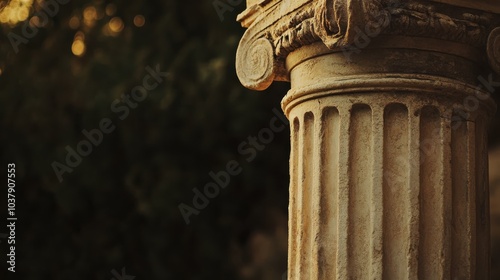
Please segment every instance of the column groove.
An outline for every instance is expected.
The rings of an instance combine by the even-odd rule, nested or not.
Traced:
[[[452,194],[452,233],[451,272],[451,279],[470,279],[474,278],[473,271],[473,242],[472,238],[475,225],[475,218],[470,215],[475,212],[470,210],[475,208],[475,203],[473,195],[474,191],[472,187],[474,184],[474,170],[475,161],[473,156],[474,142],[475,133],[470,133],[471,129],[475,132],[474,123],[465,121],[455,114],[452,123],[451,152],[452,176],[453,193]]]
[[[383,159],[384,163],[383,202],[383,213],[384,221],[383,225],[384,263],[383,279],[409,279],[407,267],[409,262],[410,242],[410,234],[408,225],[411,218],[411,205],[409,189],[409,177],[410,167],[409,162],[410,150],[408,110],[404,104],[390,104],[385,108],[384,125]]]
[[[298,118],[294,118],[291,123],[291,144],[290,167],[290,174],[291,178],[290,182],[289,207],[289,233],[288,250],[289,254],[288,263],[288,274],[290,279],[299,279],[298,269],[299,265],[298,252],[299,245],[298,236],[299,229],[297,224],[299,212],[297,205],[298,193],[298,185],[299,187],[298,176],[299,173],[297,169],[298,165],[299,152],[299,139],[298,139],[300,128],[300,122]]]
[[[299,234],[300,258],[299,275],[304,276],[311,277],[312,268],[312,246],[313,242],[312,235],[312,201],[313,179],[313,172],[314,160],[313,156],[314,146],[314,117],[311,112],[307,112],[303,117],[304,119],[299,140],[300,146],[302,150],[299,156],[300,176],[300,202],[302,214],[300,215],[299,220],[300,229]]]
[[[348,261],[349,277],[352,279],[363,279],[370,274],[371,263],[367,257],[367,251],[370,247],[371,229],[371,215],[370,211],[371,191],[373,187],[372,175],[373,165],[373,150],[372,110],[368,105],[362,104],[357,104],[352,107],[350,132],[351,138],[349,150],[350,150],[349,167],[349,199],[350,201],[348,209],[349,213],[349,231],[348,242],[349,254]]]
[[[318,242],[319,246],[318,257],[318,279],[326,280],[336,278],[337,256],[338,223],[338,192],[339,186],[338,182],[339,168],[340,134],[340,116],[336,107],[327,107],[322,110],[321,122],[320,139],[321,152],[320,155],[320,201],[321,209],[319,212],[319,225]]]
[[[443,167],[442,158],[443,148],[441,143],[442,139],[441,120],[440,113],[438,109],[434,107],[426,106],[420,110],[420,216],[419,264],[419,279],[444,279],[443,269],[444,269],[444,242],[443,237],[444,233],[443,200]]]

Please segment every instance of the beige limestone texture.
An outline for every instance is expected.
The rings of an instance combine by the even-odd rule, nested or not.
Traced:
[[[248,28],[241,40],[237,53],[236,66],[238,77],[244,86],[257,90],[264,90],[274,81],[290,81],[291,89],[282,100],[282,107],[291,124],[290,185],[288,259],[288,278],[292,280],[305,279],[489,279],[490,267],[489,189],[488,185],[487,124],[497,108],[489,96],[488,86],[478,87],[481,80],[500,72],[500,16],[500,2],[484,1],[466,4],[462,1],[314,0],[284,1],[247,1],[252,5],[238,17],[243,26]]]

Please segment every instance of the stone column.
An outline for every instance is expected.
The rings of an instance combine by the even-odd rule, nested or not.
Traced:
[[[247,9],[237,18],[248,29],[241,40],[237,55],[236,67],[241,83],[250,89],[263,90],[274,81],[290,81],[291,89],[282,101],[282,107],[291,124],[291,133],[288,279],[489,279],[490,268],[488,167],[487,160],[487,126],[497,107],[490,98],[498,79],[495,73],[500,73],[500,2],[483,0],[479,1],[445,0],[435,1],[343,0],[301,0],[297,1],[247,0]]]

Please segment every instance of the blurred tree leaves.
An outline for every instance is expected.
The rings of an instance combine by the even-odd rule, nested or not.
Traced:
[[[242,89],[234,73],[234,54],[243,29],[234,20],[238,12],[224,15],[228,19],[221,23],[210,1],[73,1],[61,6],[59,13],[16,53],[5,36],[10,32],[22,34],[22,23],[14,27],[2,26],[3,39],[0,44],[0,106],[2,162],[16,162],[18,185],[18,275],[23,279],[111,279],[111,269],[119,271],[123,268],[137,279],[262,279],[252,268],[252,258],[237,262],[232,260],[248,251],[253,236],[265,236],[271,240],[278,229],[285,227],[287,205],[288,131],[282,132],[252,163],[244,163],[244,158],[237,153],[238,144],[268,125],[273,108],[278,108],[281,97],[286,91],[286,85],[276,85],[263,95]],[[191,225],[186,226],[177,207],[179,203],[191,203],[193,187],[201,189],[210,179],[208,172],[222,170],[230,159],[242,162],[243,170],[199,216],[193,216]],[[81,131],[98,128],[101,118],[110,118],[116,127],[71,174],[64,174],[64,181],[60,184],[51,167],[53,161],[64,162],[67,144],[74,148],[84,137]],[[110,109],[111,103],[142,83],[146,66],[158,66],[169,73],[169,78],[157,88],[122,121]],[[268,275],[281,275],[286,266],[286,236],[274,252],[276,261],[266,268]],[[124,29],[117,34],[109,35],[105,29],[115,16],[123,21]],[[75,37],[83,35],[86,50],[80,58],[71,52]],[[96,16],[87,26],[84,15],[89,7],[95,9]],[[146,25],[137,28],[133,23],[136,15],[144,15]],[[79,27],[70,28],[71,18],[78,18]],[[241,12],[243,4],[235,8]]]

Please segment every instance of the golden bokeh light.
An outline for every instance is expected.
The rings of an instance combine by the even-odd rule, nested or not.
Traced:
[[[140,27],[144,26],[145,23],[145,19],[143,15],[136,15],[134,18],[134,25],[138,27]]]
[[[93,20],[97,18],[97,12],[94,6],[89,6],[84,9],[83,15],[85,20]]]
[[[115,17],[111,19],[108,24],[110,31],[114,33],[118,33],[122,31],[124,27],[124,24],[120,17]]]
[[[29,14],[29,9],[28,9],[22,8],[24,9],[18,9],[17,12],[17,20],[20,21],[24,21],[28,18]]]
[[[82,31],[78,31],[78,33],[77,31],[74,37],[75,40],[79,40],[84,41],[85,39],[85,35]]]
[[[78,29],[80,26],[80,21],[79,17],[75,16],[72,16],[68,23],[70,28],[73,29]]]
[[[20,22],[27,20],[29,16],[31,8],[33,4],[33,0],[11,0],[0,12],[0,23],[5,24],[7,23],[13,26]]]
[[[94,26],[95,22],[97,18],[97,12],[95,7],[93,6],[89,6],[85,8],[83,14],[83,21],[85,25],[90,27]]]
[[[82,56],[85,52],[86,49],[84,41],[80,39],[77,39],[73,42],[72,47],[72,53],[76,56]]]
[[[30,26],[39,27],[43,27],[48,24],[48,18],[42,18],[38,16],[34,16],[30,18],[29,21]]]
[[[114,4],[108,4],[105,9],[105,12],[107,16],[113,16],[116,12],[116,5]]]
[[[0,21],[1,23],[5,23],[9,21],[9,18],[8,14],[4,12],[4,11],[3,9],[1,13],[0,11]]]

